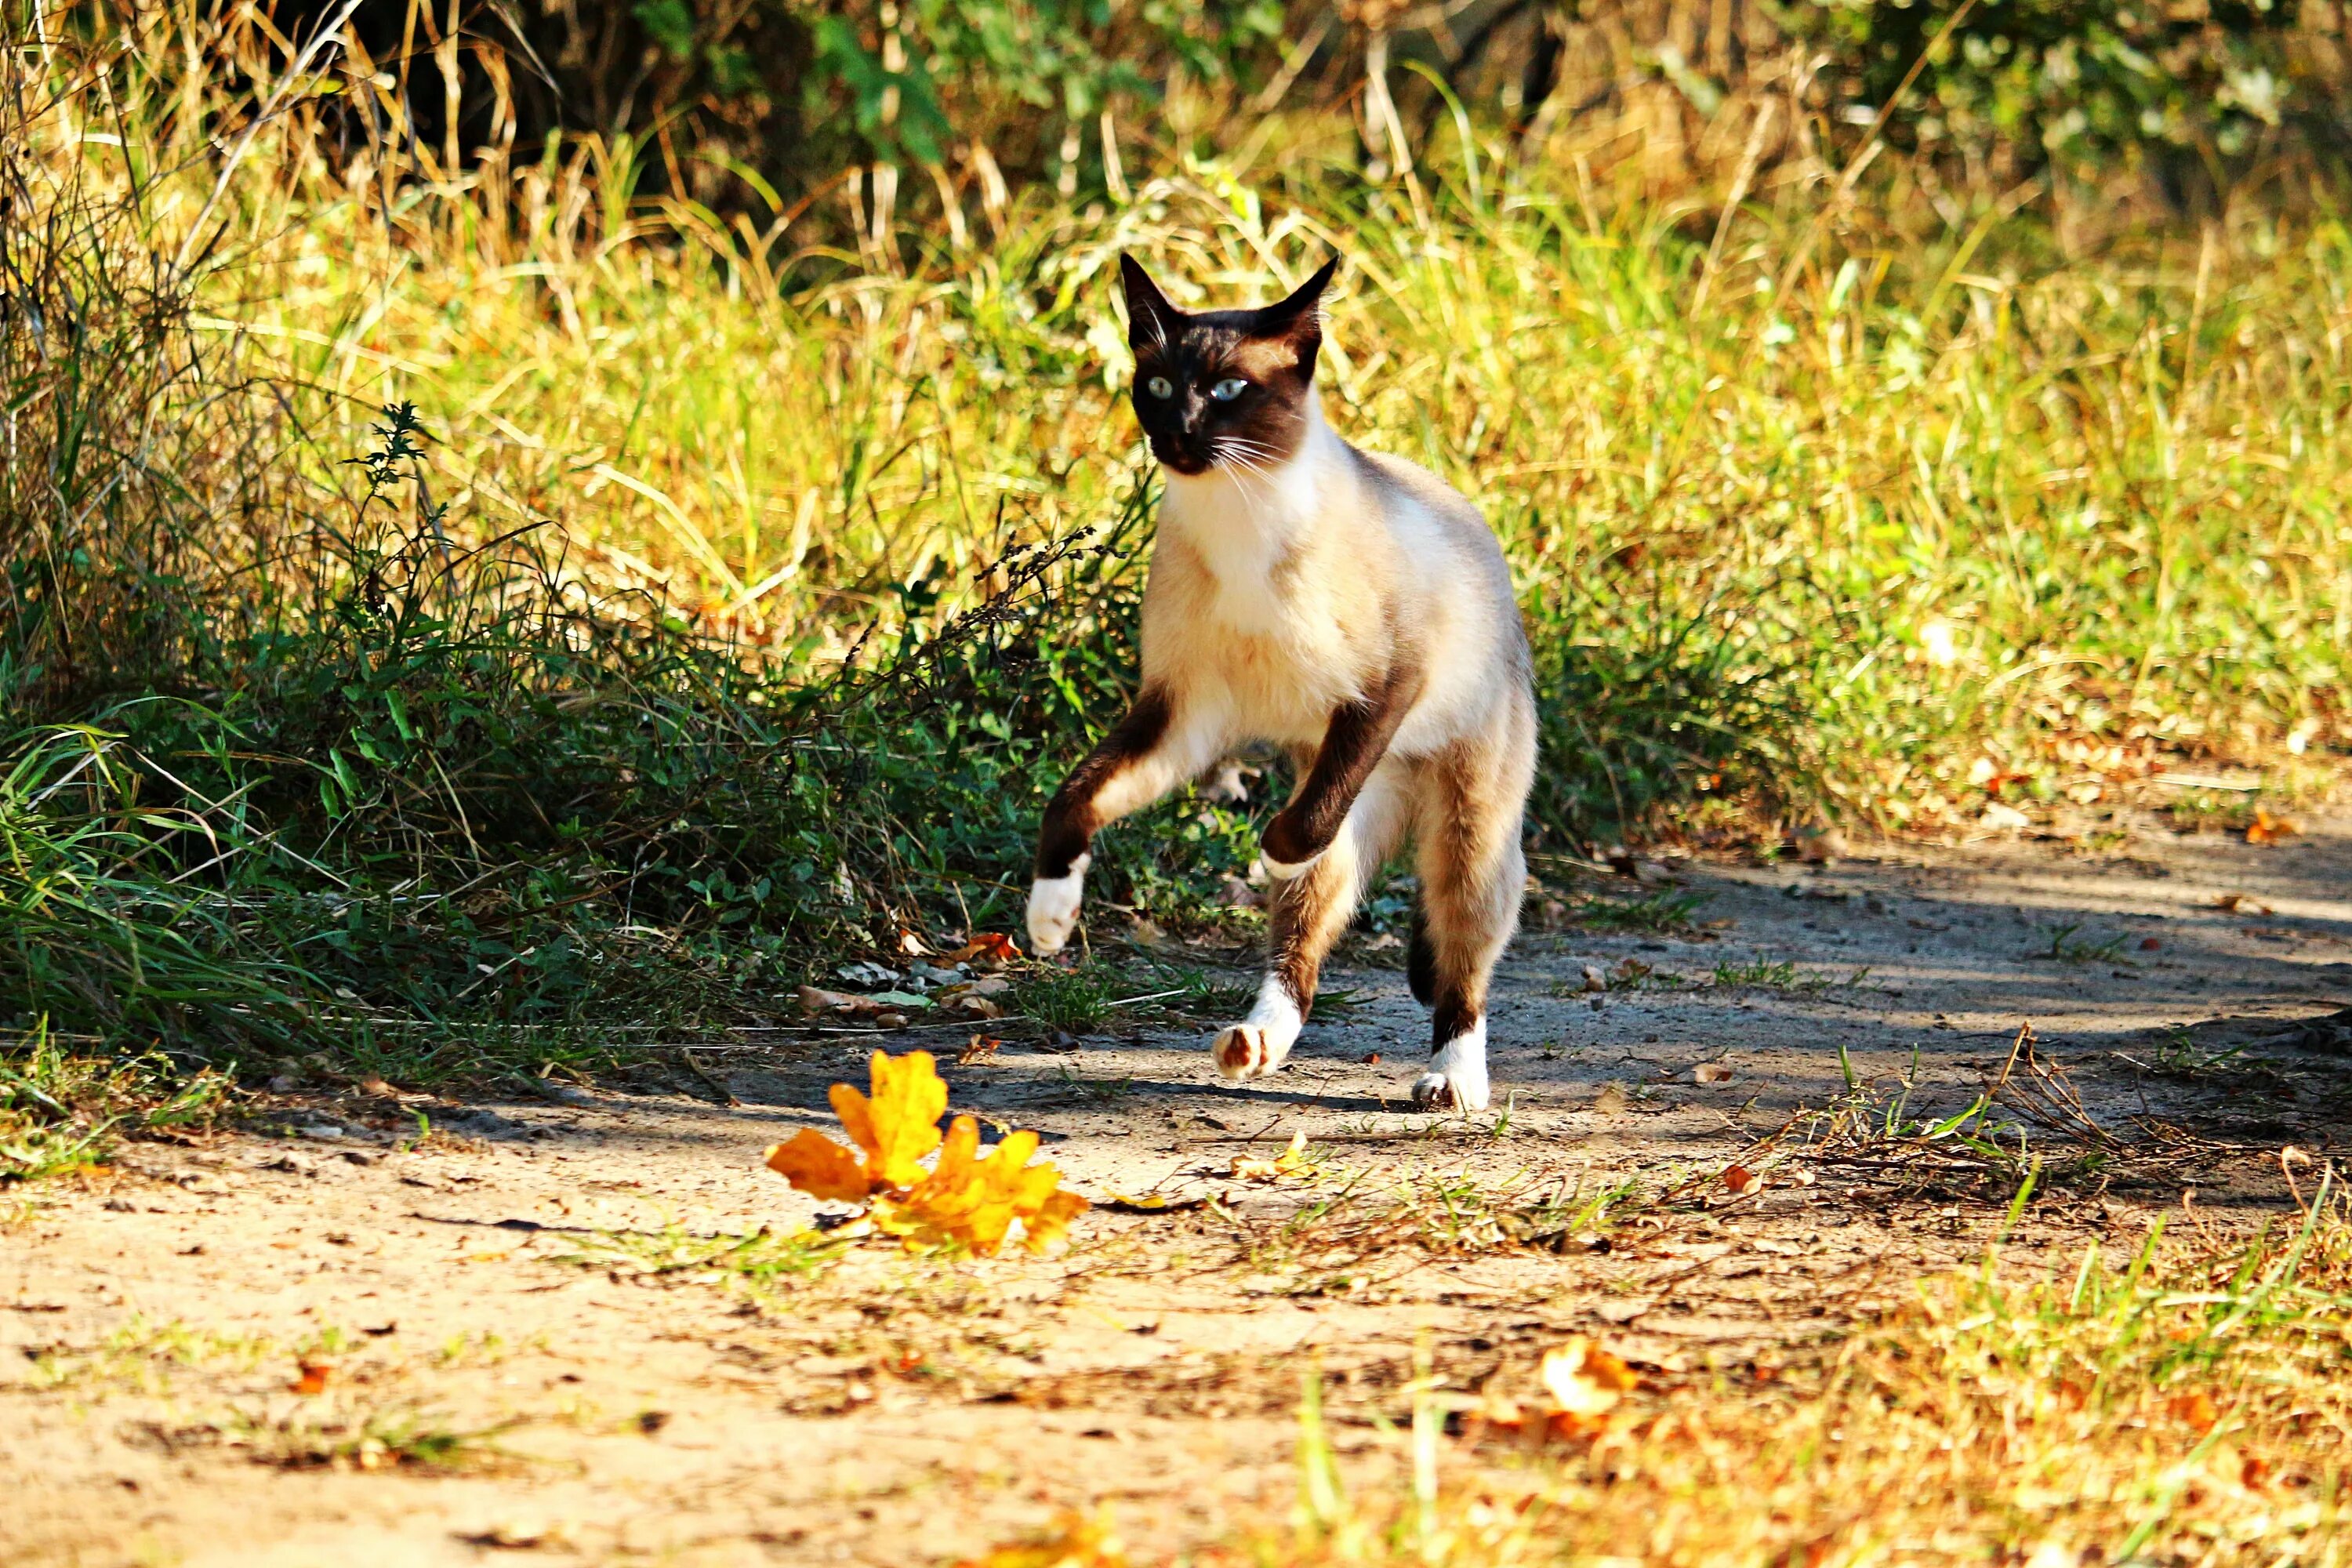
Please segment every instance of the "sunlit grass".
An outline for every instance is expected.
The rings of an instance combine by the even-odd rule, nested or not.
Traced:
[[[1409,1442],[1429,1420],[1417,1410],[1398,1411],[1385,1465],[1365,1464],[1349,1488],[1312,1403],[1303,1410],[1298,1520],[1200,1555],[1197,1563],[1526,1564],[1612,1562],[1701,1565],[2015,1563],[2037,1564],[2341,1563],[2347,1550],[2347,1261],[2352,1256],[2340,1206],[2324,1202],[2312,1217],[2245,1244],[2166,1242],[2154,1231],[2113,1257],[2098,1247],[2046,1264],[1995,1263],[1916,1283],[1902,1300],[1822,1351],[1790,1351],[1712,1373],[1657,1371],[1590,1436],[1528,1447],[1491,1431],[1482,1441]],[[1444,1406],[1433,1385],[1417,1400]]]

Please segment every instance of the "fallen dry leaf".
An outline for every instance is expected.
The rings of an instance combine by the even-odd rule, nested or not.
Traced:
[[[2165,1405],[2168,1414],[2189,1426],[2201,1434],[2210,1431],[2220,1418],[2218,1410],[2210,1394],[2202,1389],[2195,1389],[2173,1395]]]
[[[1536,1439],[1589,1437],[1601,1429],[1608,1415],[1640,1381],[1624,1362],[1587,1337],[1575,1334],[1545,1352],[1537,1374],[1544,1394],[1535,1408],[1529,1409],[1500,1386],[1501,1378],[1490,1379],[1474,1409],[1476,1418],[1486,1426]]]
[[[895,1060],[877,1049],[870,1058],[871,1099],[846,1084],[835,1084],[829,1091],[829,1101],[845,1131],[866,1155],[866,1167],[869,1181],[878,1188],[908,1187],[923,1176],[919,1161],[940,1148],[942,1141],[937,1123],[946,1110],[948,1093],[929,1052],[911,1051]]]
[[[823,1201],[863,1203],[870,1194],[866,1168],[855,1153],[811,1129],[802,1129],[788,1142],[768,1148],[764,1163],[795,1187]]]
[[[2241,893],[2224,893],[2215,899],[2214,907],[2222,911],[2266,915],[2273,912],[2270,907],[2261,903],[2251,896]]]
[[[1757,1173],[1735,1163],[1725,1171],[1723,1178],[1726,1185],[1736,1194],[1744,1194],[1758,1186],[1761,1179]]]
[[[1295,1132],[1284,1152],[1270,1161],[1235,1155],[1231,1165],[1231,1175],[1241,1180],[1272,1181],[1295,1173],[1304,1166],[1307,1135],[1302,1129]]]
[[[1110,1532],[1106,1517],[1090,1520],[1074,1511],[1066,1511],[1057,1517],[1048,1534],[1027,1542],[999,1547],[981,1557],[961,1560],[953,1568],[1125,1568],[1128,1562],[1119,1541]]]
[[[324,1393],[332,1378],[334,1369],[332,1362],[321,1358],[305,1357],[298,1363],[299,1378],[289,1385],[289,1391],[299,1395],[315,1395]]]
[[[2253,822],[2246,828],[2245,838],[2249,844],[2261,845],[2274,843],[2300,833],[2299,825],[2291,819],[2273,816],[2266,811],[2258,808]]]
[[[1206,1206],[1210,1200],[1204,1196],[1176,1197],[1163,1193],[1150,1193],[1132,1196],[1113,1193],[1107,1195],[1094,1206],[1105,1212],[1144,1214],[1158,1214],[1187,1211]]]
[[[982,1034],[975,1034],[958,1054],[958,1066],[971,1066],[989,1062],[995,1057],[1003,1043],[1001,1039]]]
[[[876,1202],[873,1216],[877,1228],[923,1245],[961,1243],[984,1257],[997,1253],[1016,1220],[1022,1225],[1024,1244],[1031,1252],[1040,1251],[1066,1233],[1068,1224],[1089,1206],[1085,1197],[1059,1188],[1059,1170],[1050,1163],[1028,1164],[1041,1140],[1034,1131],[1015,1131],[1003,1140],[985,1158],[978,1158],[978,1125],[971,1116],[959,1116],[952,1121],[935,1169],[902,1198],[886,1197]]]
[[[1622,1360],[1585,1337],[1576,1334],[1545,1352],[1538,1374],[1557,1413],[1587,1421],[1606,1413],[1619,1403],[1624,1394],[1638,1386],[1638,1378]]]
[[[847,1016],[872,1016],[886,1011],[893,1005],[877,998],[855,994],[835,992],[811,985],[803,985],[798,988],[797,1000],[804,1016],[829,1013]]]
[[[1694,1081],[1700,1084],[1715,1084],[1729,1081],[1735,1075],[1734,1069],[1727,1064],[1720,1062],[1704,1062],[1696,1066],[1693,1070]]]
[[[1017,1222],[1026,1247],[1036,1252],[1065,1235],[1071,1221],[1089,1205],[1085,1198],[1061,1188],[1055,1166],[1028,1164],[1040,1142],[1035,1132],[1013,1131],[984,1158],[979,1157],[977,1123],[971,1116],[958,1116],[943,1139],[937,1123],[946,1110],[947,1089],[929,1053],[915,1051],[896,1059],[876,1050],[870,1060],[870,1097],[844,1083],[832,1086],[831,1104],[862,1156],[806,1128],[767,1152],[766,1163],[798,1189],[824,1200],[866,1204],[874,1228],[919,1245],[961,1244],[983,1256],[996,1253]],[[985,1037],[975,1037],[971,1050],[996,1046]],[[928,1172],[919,1162],[936,1149],[940,1157]]]
[[[964,946],[945,956],[949,963],[991,963],[1002,965],[1021,957],[1019,947],[1007,935],[994,932],[975,932]]]
[[[1593,1110],[1600,1114],[1612,1116],[1623,1112],[1628,1105],[1628,1096],[1619,1085],[1612,1083],[1604,1086],[1596,1095],[1593,1103]]]

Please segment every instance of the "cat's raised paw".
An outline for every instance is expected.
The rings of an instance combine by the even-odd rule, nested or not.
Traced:
[[[1212,1042],[1212,1056],[1221,1074],[1230,1079],[1244,1079],[1270,1074],[1283,1063],[1300,1035],[1304,1012],[1277,977],[1269,975],[1262,984],[1258,998],[1247,1021],[1223,1028]]]
[[[1047,957],[1061,951],[1076,926],[1082,903],[1084,875],[1089,857],[1081,856],[1075,861],[1069,873],[1058,879],[1037,878],[1033,883],[1027,905],[1026,922],[1033,953]]]
[[[1279,1067],[1287,1051],[1278,1048],[1272,1030],[1255,1024],[1241,1024],[1229,1026],[1219,1033],[1212,1045],[1213,1058],[1221,1075],[1229,1079],[1241,1080],[1266,1075]]]

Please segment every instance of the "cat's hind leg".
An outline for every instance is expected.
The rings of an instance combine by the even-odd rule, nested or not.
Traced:
[[[1533,768],[1534,729],[1532,710],[1515,704],[1495,736],[1458,745],[1431,760],[1422,770],[1417,826],[1422,907],[1408,964],[1414,990],[1433,1009],[1433,1054],[1429,1068],[1413,1085],[1413,1100],[1427,1109],[1486,1110],[1491,1097],[1486,1055],[1487,992],[1492,973],[1517,922],[1527,871],[1521,833],[1524,801]]]
[[[1286,1058],[1311,1011],[1324,958],[1347,928],[1363,889],[1398,838],[1411,798],[1403,763],[1390,761],[1375,770],[1350,809],[1346,825],[1328,850],[1298,875],[1276,882],[1269,905],[1269,968],[1249,1017],[1219,1032],[1211,1047],[1219,1073],[1230,1079],[1245,1079],[1274,1072]]]

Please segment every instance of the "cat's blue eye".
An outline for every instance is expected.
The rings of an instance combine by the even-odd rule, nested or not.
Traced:
[[[1242,378],[1230,377],[1219,381],[1211,387],[1211,397],[1221,402],[1231,402],[1238,398],[1247,390],[1249,384]]]
[[[1155,399],[1165,400],[1172,396],[1173,385],[1170,379],[1162,375],[1154,375],[1145,383],[1145,391]]]

